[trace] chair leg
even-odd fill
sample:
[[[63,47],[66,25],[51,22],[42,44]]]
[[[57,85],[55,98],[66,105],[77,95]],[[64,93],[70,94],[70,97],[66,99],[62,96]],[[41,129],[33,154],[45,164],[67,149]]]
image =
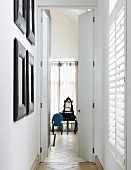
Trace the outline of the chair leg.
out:
[[[54,136],[54,126],[52,126],[52,132]]]
[[[63,133],[63,126],[61,126],[61,136]]]
[[[56,134],[54,134],[54,137],[53,146],[55,146]]]

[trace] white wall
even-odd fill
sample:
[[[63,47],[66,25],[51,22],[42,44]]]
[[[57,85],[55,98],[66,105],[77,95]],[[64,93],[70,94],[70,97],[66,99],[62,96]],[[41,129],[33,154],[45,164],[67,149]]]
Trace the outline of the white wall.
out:
[[[70,18],[70,17],[65,14],[61,11],[57,9],[52,9],[54,10],[49,10],[51,11],[52,25],[52,46],[51,51],[52,49],[51,56],[54,59],[71,59],[78,60],[78,26],[76,22],[71,19]]]
[[[6,169],[14,170],[29,170],[31,167],[37,155],[37,112],[36,107],[37,109],[36,100],[37,102],[36,93],[37,86],[36,81],[36,62],[37,64],[36,48],[30,45],[30,44],[26,38],[17,27],[13,22],[14,10],[14,6],[12,1],[5,0],[1,1],[0,10],[0,20],[1,24],[0,29],[0,82],[0,154],[1,158],[0,159],[0,170],[8,170]],[[13,76],[14,54],[14,47],[13,42],[15,37],[34,55],[35,69],[35,104],[34,109],[35,107],[34,113],[16,122],[13,122]]]
[[[104,124],[104,115],[103,108],[104,110],[103,103],[104,102],[103,99],[104,95],[103,90],[104,87],[103,82],[104,77],[103,72],[103,38],[104,40],[103,33],[104,29],[103,28],[103,3],[99,0],[98,1],[98,6],[95,11],[95,49],[95,87],[95,101],[96,105],[95,116],[95,153],[98,157],[103,166],[104,162]]]

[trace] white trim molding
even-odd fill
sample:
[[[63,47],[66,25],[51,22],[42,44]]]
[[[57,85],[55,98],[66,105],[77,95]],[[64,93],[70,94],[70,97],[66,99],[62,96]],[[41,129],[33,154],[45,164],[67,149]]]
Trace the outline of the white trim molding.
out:
[[[39,162],[39,157],[38,154],[30,170],[36,170],[38,166]]]
[[[95,158],[95,163],[98,170],[104,170],[102,166],[98,157],[97,155]]]
[[[72,8],[77,7],[84,7],[82,8],[88,7],[93,8],[97,6],[97,1],[95,0],[76,0],[78,1],[74,0],[65,0],[67,1],[61,0],[49,0],[51,1],[46,0],[42,1],[44,0],[37,0],[37,6],[42,7],[42,6],[45,7],[74,7]]]

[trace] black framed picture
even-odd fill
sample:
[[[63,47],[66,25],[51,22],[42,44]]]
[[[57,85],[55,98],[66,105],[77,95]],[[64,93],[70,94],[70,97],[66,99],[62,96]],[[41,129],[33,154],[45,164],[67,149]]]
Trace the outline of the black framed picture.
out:
[[[15,122],[20,119],[26,116],[26,81],[25,83],[26,77],[26,50],[22,44],[15,38],[14,43],[14,120]]]
[[[27,115],[33,112],[34,112],[34,59],[33,55],[30,54],[28,50],[26,53],[27,57],[26,58],[26,74],[27,72],[26,76],[27,92]]]
[[[26,25],[27,11],[27,7],[26,9],[27,4],[26,0],[14,0],[14,21],[15,23],[22,32],[26,34]]]
[[[27,37],[29,41],[33,44],[35,44],[35,20],[34,15],[35,17],[34,13],[35,11],[34,7],[35,5],[34,4],[34,0],[27,0]]]

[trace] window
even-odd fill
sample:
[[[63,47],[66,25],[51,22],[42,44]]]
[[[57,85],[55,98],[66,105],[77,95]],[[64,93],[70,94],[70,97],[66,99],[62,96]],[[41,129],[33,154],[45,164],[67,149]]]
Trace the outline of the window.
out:
[[[78,68],[78,62],[56,62],[56,61],[51,63],[51,110],[51,118],[54,113],[62,112],[64,108],[63,106],[64,104],[64,100],[68,97],[70,97],[72,101],[73,99],[73,105],[74,113],[76,116],[77,104],[77,86]]]
[[[114,8],[115,12],[111,15],[110,20],[111,22],[109,30],[109,141],[111,145],[112,151],[115,157],[120,164],[124,167],[125,161],[125,9],[123,5],[120,7],[118,4],[116,9]]]

